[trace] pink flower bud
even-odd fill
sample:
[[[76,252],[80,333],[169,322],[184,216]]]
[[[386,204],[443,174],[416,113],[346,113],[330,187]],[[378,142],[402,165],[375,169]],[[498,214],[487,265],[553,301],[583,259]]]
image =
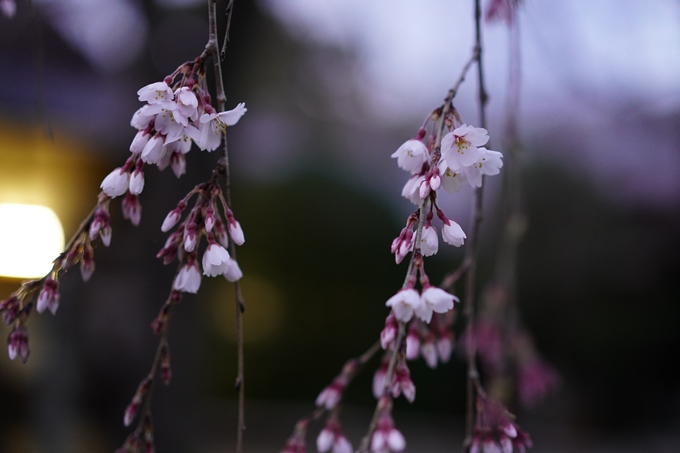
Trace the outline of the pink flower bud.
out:
[[[176,151],[171,154],[170,160],[170,164],[174,174],[179,178],[186,172],[186,160],[184,154]]]
[[[420,350],[420,333],[416,322],[414,321],[411,325],[409,332],[406,339],[406,358],[409,360],[413,360],[418,358]]]
[[[129,148],[132,153],[137,154],[141,153],[144,148],[150,139],[150,135],[144,131],[139,131],[135,136]]]
[[[165,219],[161,227],[161,232],[167,232],[176,225],[180,218],[181,210],[177,208],[169,212]]]
[[[228,228],[229,230],[229,234],[233,242],[237,245],[242,245],[245,241],[244,234],[239,222],[232,217],[229,222]]]
[[[45,281],[44,285],[38,297],[36,308],[39,314],[48,309],[55,315],[59,305],[58,281],[54,280],[49,276]]]
[[[101,229],[100,232],[101,239],[104,246],[109,247],[111,242],[112,232],[112,228],[108,225],[107,225]]]
[[[193,230],[185,230],[184,243],[184,249],[188,252],[193,252],[196,247],[197,238],[196,236],[196,232]]]
[[[7,299],[0,302],[0,311],[2,315],[5,325],[9,326],[16,318],[19,312],[20,306],[20,300],[15,294],[11,294]]]
[[[205,229],[207,233],[211,232],[215,224],[215,221],[214,212],[213,208],[208,208],[206,212],[206,215],[204,221]]]
[[[129,220],[134,226],[138,226],[141,220],[141,205],[137,196],[131,194],[127,194],[124,198],[122,203],[122,207],[123,217]]]
[[[441,178],[437,172],[435,172],[430,178],[429,182],[430,188],[431,186],[432,191],[434,191],[438,190],[441,185]],[[437,167],[435,167],[436,171]]]
[[[95,269],[95,263],[93,257],[93,249],[89,241],[87,241],[83,248],[80,263],[80,268],[81,276],[84,282],[89,281]]]
[[[129,183],[129,190],[131,194],[135,195],[139,195],[143,191],[144,183],[144,173],[140,170],[136,169],[132,174]]]
[[[28,345],[28,331],[22,326],[18,326],[13,329],[8,336],[8,354],[10,359],[13,360],[18,356],[22,359],[22,362],[25,363],[30,355],[30,349]]]
[[[122,195],[128,190],[129,180],[129,173],[123,168],[120,167],[113,170],[110,174],[105,177],[100,186],[100,187],[106,195],[112,198]]]

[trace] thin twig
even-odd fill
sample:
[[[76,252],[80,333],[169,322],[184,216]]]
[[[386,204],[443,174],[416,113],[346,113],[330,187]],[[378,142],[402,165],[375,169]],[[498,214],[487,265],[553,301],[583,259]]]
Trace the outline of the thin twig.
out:
[[[474,191],[468,241],[468,245],[466,249],[465,260],[469,263],[466,275],[465,307],[464,312],[467,324],[467,367],[468,371],[466,400],[466,437],[463,444],[463,451],[469,451],[472,441],[475,412],[474,402],[475,388],[479,378],[476,363],[476,347],[473,330],[474,323],[475,282],[477,262],[477,250],[479,230],[482,219],[483,184]],[[481,39],[481,9],[480,0],[475,0],[474,5],[475,35],[475,53],[477,62],[479,115],[480,127],[486,128],[486,105],[488,98],[485,88],[482,55],[483,51]]]
[[[166,302],[169,306],[167,311],[156,352],[151,368],[146,378],[149,380],[149,388],[145,396],[145,399],[143,411],[140,413],[137,428],[137,430],[141,431],[145,420],[151,413],[151,405],[155,384],[156,377],[158,372],[158,368],[161,362],[162,352],[163,346],[168,346],[168,341],[169,329],[172,316],[173,305],[180,301],[169,302],[175,290],[171,289],[171,293]]]
[[[223,43],[220,54],[220,60],[223,61],[225,57],[226,49],[228,48],[230,41],[230,37],[231,19],[232,17],[234,0],[230,0],[226,8],[225,13],[227,17],[227,21],[225,34]]]

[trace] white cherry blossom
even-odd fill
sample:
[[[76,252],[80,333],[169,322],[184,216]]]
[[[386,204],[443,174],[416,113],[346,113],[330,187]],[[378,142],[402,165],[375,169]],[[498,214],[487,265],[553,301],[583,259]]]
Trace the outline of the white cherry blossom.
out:
[[[196,262],[192,263],[188,263],[183,266],[178,273],[174,281],[173,286],[175,290],[190,293],[197,293],[201,282],[201,275]]]
[[[420,194],[420,186],[425,180],[425,175],[415,175],[410,178],[406,183],[402,190],[402,196],[407,199],[411,201],[414,205],[420,205],[421,201]]]
[[[178,114],[177,110],[164,109],[156,115],[154,127],[157,131],[166,136],[165,141],[170,143],[180,139],[185,133],[185,126],[188,124],[185,118]],[[181,124],[183,120],[185,124]]]
[[[187,87],[183,87],[175,91],[175,97],[178,114],[179,112],[178,119],[185,127],[187,124],[187,120],[190,119],[195,122],[198,118],[198,101],[194,92]]]
[[[228,267],[227,271],[223,273],[226,280],[230,282],[235,282],[239,280],[243,277],[243,273],[240,268],[237,261],[232,258],[229,258]]]
[[[441,160],[439,164],[439,168],[441,176],[441,184],[448,193],[453,193],[459,191],[463,184],[467,183],[467,179],[461,169],[455,170],[455,171],[450,168],[445,160]]]
[[[445,313],[452,309],[454,305],[454,301],[459,301],[458,298],[437,287],[429,286],[421,293],[421,302],[415,310],[416,316],[428,324],[431,320],[433,312],[441,313]]]
[[[204,253],[202,262],[203,266],[203,274],[209,276],[214,277],[228,272],[230,264],[230,256],[227,250],[217,243],[211,243]]]
[[[426,146],[420,140],[410,139],[403,144],[390,156],[393,158],[397,158],[397,165],[401,168],[412,173],[419,173],[424,163],[428,160],[429,154]]]
[[[412,288],[402,289],[386,301],[386,306],[391,307],[397,319],[404,322],[408,322],[412,317],[415,310],[420,308],[421,300],[420,296],[416,290]]]
[[[464,125],[447,134],[442,138],[442,155],[452,170],[457,170],[461,167],[465,167],[473,165],[479,158],[479,154],[478,147],[485,145],[489,139],[488,134],[486,129]]]
[[[156,164],[162,159],[165,154],[164,142],[164,138],[160,134],[156,134],[150,139],[144,147],[142,151],[141,156],[143,162],[152,164]]]
[[[137,91],[139,101],[143,102],[147,102],[150,104],[157,104],[165,102],[172,101],[174,97],[171,88],[164,82],[156,82],[145,86]]]
[[[422,230],[420,241],[420,250],[423,256],[430,256],[436,254],[438,250],[438,237],[436,229],[431,225],[425,225]]]
[[[482,147],[483,148],[479,148],[481,155],[480,161],[476,165],[478,164],[480,169],[484,175],[495,175],[500,173],[500,170],[503,166],[503,154],[497,151],[488,150]]]
[[[460,225],[449,219],[445,219],[442,228],[442,236],[445,243],[458,247],[462,246],[466,237],[466,236]]]
[[[233,109],[228,111],[217,113],[205,113],[200,117],[199,136],[191,136],[202,150],[212,151],[219,147],[221,140],[221,134],[225,131],[227,127],[235,125],[239,120],[247,111],[245,107],[245,103],[240,103]]]
[[[144,130],[148,128],[151,122],[162,109],[162,105],[158,104],[153,105],[147,104],[139,109],[134,113],[130,123],[132,127],[133,127],[139,130]]]

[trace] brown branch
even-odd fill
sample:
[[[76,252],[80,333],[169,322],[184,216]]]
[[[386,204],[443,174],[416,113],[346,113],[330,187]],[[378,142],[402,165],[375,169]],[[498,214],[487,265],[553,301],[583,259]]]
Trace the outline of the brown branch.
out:
[[[465,308],[464,312],[467,323],[467,371],[468,369],[466,396],[466,435],[463,445],[463,452],[468,451],[472,441],[475,414],[474,397],[479,378],[476,362],[476,347],[473,330],[474,324],[475,281],[477,262],[477,251],[479,230],[482,219],[483,185],[483,180],[482,185],[475,189],[473,199],[468,241],[468,247],[466,248],[465,261],[469,263],[466,274]],[[484,83],[484,74],[482,56],[483,49],[481,39],[481,9],[480,0],[475,0],[474,5],[475,35],[475,52],[477,64],[479,113],[480,127],[486,128],[486,106],[488,99]]]
[[[175,292],[171,284],[171,291],[167,301],[168,306],[155,356],[150,370],[146,378],[150,382],[148,391],[145,396],[143,411],[139,415],[137,430],[140,432],[146,419],[151,413],[151,405],[155,384],[155,380],[158,373],[158,368],[161,362],[162,352],[163,347],[168,345],[169,330],[173,309],[173,305],[180,301],[175,301],[171,302],[172,294]]]
[[[236,305],[237,351],[237,364],[238,368],[235,386],[239,393],[236,449],[236,453],[242,453],[243,438],[246,427],[245,422],[245,393],[244,370],[244,353],[242,315],[245,310],[245,304],[239,281],[235,281],[234,285]],[[203,53],[200,58],[212,57],[214,67],[217,104],[217,110],[221,112],[225,111],[226,101],[222,72],[221,61],[223,57],[219,50],[217,32],[217,15],[216,8],[217,0],[209,0],[209,40]],[[230,190],[231,184],[227,137],[225,132],[223,139],[223,153],[216,165],[216,170],[223,175],[222,189],[228,206],[232,206]],[[227,27],[225,35],[225,48],[229,41],[229,33],[233,8],[233,0],[227,6]],[[236,261],[236,247],[232,240],[229,246],[230,256]]]

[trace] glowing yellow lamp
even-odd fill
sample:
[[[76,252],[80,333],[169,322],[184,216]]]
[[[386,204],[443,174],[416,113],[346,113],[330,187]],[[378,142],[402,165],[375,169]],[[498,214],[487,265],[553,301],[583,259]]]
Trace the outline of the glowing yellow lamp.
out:
[[[52,261],[64,250],[64,231],[59,219],[53,210],[44,206],[21,204],[0,204],[0,276],[23,278],[33,278],[45,276],[52,267]]]

